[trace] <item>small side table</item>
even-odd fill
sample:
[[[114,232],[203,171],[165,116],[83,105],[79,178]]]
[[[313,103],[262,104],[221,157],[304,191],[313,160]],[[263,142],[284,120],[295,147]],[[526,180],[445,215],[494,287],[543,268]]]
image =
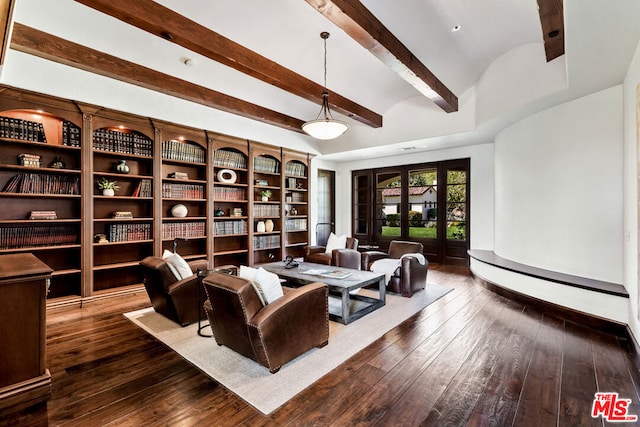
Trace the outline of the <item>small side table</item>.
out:
[[[197,298],[198,312],[203,309],[202,292],[203,285],[203,281],[207,276],[213,272],[217,272],[225,274],[233,275],[237,275],[237,267],[229,265],[230,266],[223,266],[211,269],[198,269],[197,272],[198,285],[197,288]],[[211,325],[208,323],[203,324],[200,314],[198,317],[198,325],[197,334],[202,337],[213,337],[213,334],[206,334],[201,331]]]

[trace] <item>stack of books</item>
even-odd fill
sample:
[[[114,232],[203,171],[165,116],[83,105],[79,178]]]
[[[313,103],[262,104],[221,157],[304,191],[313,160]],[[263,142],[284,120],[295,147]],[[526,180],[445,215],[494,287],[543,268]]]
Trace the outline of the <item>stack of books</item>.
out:
[[[178,171],[170,173],[169,172],[168,178],[171,178],[185,180],[189,179],[188,174],[185,172],[176,172]]]
[[[32,211],[31,210],[29,219],[32,220],[56,220],[57,218],[57,213],[54,211]]]
[[[42,167],[41,155],[39,155],[22,153],[23,154],[18,155],[19,164],[22,166],[35,167]]]

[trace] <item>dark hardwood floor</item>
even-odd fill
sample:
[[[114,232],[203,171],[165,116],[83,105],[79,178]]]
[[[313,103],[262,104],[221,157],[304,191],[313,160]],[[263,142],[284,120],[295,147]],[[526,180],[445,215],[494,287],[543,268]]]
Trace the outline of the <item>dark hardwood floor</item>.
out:
[[[145,294],[107,299],[81,309],[48,311],[48,365],[53,378],[52,397],[47,404],[0,419],[1,424],[18,426],[45,425],[111,426],[274,425],[350,426],[354,425],[505,426],[602,426],[603,421],[589,416],[595,391],[614,391],[634,402],[629,413],[640,414],[640,398],[626,341],[538,311],[495,294],[481,286],[463,269],[430,267],[429,282],[452,285],[455,290],[392,330],[268,416],[263,415],[175,354],[124,318],[121,314],[150,305]]]

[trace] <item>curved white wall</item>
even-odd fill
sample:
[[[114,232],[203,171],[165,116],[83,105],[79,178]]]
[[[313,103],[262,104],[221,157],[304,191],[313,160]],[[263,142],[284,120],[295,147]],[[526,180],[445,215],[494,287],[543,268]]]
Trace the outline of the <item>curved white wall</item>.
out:
[[[495,140],[495,252],[504,258],[525,264],[559,272],[622,284],[623,240],[623,173],[622,87],[617,86],[535,114],[507,128],[498,134]]]

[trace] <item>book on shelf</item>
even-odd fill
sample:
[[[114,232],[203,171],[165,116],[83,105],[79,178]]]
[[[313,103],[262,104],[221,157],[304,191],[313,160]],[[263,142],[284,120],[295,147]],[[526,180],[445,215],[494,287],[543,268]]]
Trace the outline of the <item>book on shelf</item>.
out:
[[[172,178],[176,179],[187,180],[189,179],[188,174],[189,173],[184,172],[180,172],[176,171],[168,174],[168,178]]]
[[[15,175],[8,180],[2,191],[11,193],[32,194],[78,195],[80,190],[80,178],[76,176],[63,175],[39,173],[23,173]]]
[[[123,218],[133,218],[133,216],[132,212],[128,211],[116,211],[113,213],[113,217],[114,219]]]
[[[306,175],[306,167],[307,166],[302,163],[294,162],[288,162],[285,167],[285,174],[288,175],[292,175],[296,176],[305,177]]]
[[[0,249],[14,249],[34,247],[64,245],[77,243],[79,235],[78,227],[74,226],[60,225],[30,226],[4,226],[0,227]]]
[[[146,157],[151,157],[153,149],[153,141],[146,136],[136,131],[126,132],[118,131],[110,129],[103,128],[94,130],[93,135],[93,149],[99,151],[114,152],[119,153],[136,155]]]
[[[132,193],[132,197],[152,197],[152,181],[149,179],[141,179],[140,181]]]
[[[217,149],[214,154],[214,166],[217,167],[236,168],[247,169],[247,161],[245,155],[237,151],[225,149]]]
[[[206,163],[206,153],[204,148],[194,143],[184,141],[170,140],[165,140],[162,144],[162,158],[168,160],[187,161],[185,162]]]
[[[43,124],[41,123],[16,118],[0,116],[0,138],[5,138],[18,139],[28,141],[45,143],[47,142]]]
[[[56,211],[31,211],[30,214],[29,219],[32,220],[55,220],[57,219],[57,215]]]
[[[66,120],[62,122],[62,143],[64,146],[75,147],[81,147],[81,132],[79,127],[74,124]]]
[[[269,157],[257,156],[259,157],[254,157],[254,172],[277,173],[279,172],[279,161],[273,158]]]

